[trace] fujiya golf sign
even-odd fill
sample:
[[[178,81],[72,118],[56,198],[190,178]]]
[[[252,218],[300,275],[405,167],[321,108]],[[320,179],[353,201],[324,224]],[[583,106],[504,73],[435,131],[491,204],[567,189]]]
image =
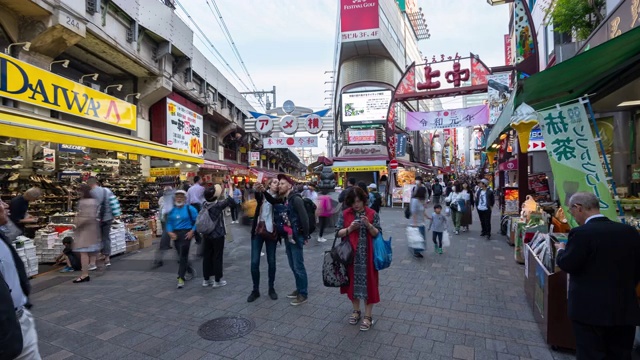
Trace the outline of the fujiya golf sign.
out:
[[[21,61],[4,54],[0,54],[0,97],[4,97],[65,113],[101,122],[135,131],[137,127],[136,107],[132,104],[49,72]]]

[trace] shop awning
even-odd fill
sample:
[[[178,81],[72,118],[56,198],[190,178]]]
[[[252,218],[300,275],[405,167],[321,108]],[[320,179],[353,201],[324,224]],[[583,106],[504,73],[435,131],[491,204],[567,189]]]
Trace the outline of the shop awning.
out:
[[[640,59],[640,26],[629,31],[587,51],[537,74],[525,79],[521,90],[517,95],[517,104],[524,102],[538,110],[581,97],[587,94],[596,93],[613,82],[622,82],[633,79],[615,79],[638,63]]]
[[[374,161],[368,160],[362,160],[360,161],[352,161],[334,162],[332,169],[333,172],[370,172],[377,171],[386,170],[387,168],[386,160],[378,160]]]
[[[511,118],[515,110],[515,101],[516,95],[514,91],[510,97],[507,103],[504,107],[501,113],[496,122],[493,126],[487,137],[486,144],[486,148],[490,147],[504,130],[509,127],[511,122]]]
[[[184,153],[176,149],[156,143],[124,135],[103,131],[98,132],[84,126],[65,123],[33,114],[25,114],[20,111],[9,109],[0,109],[0,134],[16,138],[80,146],[135,154],[174,160],[197,164],[202,164],[205,160]]]
[[[202,169],[213,170],[219,170],[226,171],[230,169],[225,165],[214,161],[209,160],[205,160],[203,164],[202,164],[200,168]]]

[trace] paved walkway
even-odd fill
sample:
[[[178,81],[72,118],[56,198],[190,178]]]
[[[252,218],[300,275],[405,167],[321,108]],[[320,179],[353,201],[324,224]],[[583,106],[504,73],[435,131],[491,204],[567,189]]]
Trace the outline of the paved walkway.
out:
[[[379,322],[368,332],[361,332],[346,321],[351,309],[350,301],[336,289],[323,287],[321,276],[322,253],[330,247],[330,242],[320,244],[314,241],[305,250],[305,261],[309,277],[309,303],[293,308],[285,295],[294,289],[294,280],[288,266],[283,246],[278,247],[276,285],[280,299],[274,302],[266,296],[266,258],[262,257],[262,296],[252,304],[245,301],[251,290],[248,226],[233,225],[234,242],[226,244],[225,275],[228,285],[217,289],[201,287],[201,277],[189,282],[183,290],[175,289],[177,264],[170,260],[160,269],[150,271],[153,254],[150,249],[114,258],[110,270],[93,274],[90,283],[72,284],[73,275],[51,274],[34,279],[33,312],[37,319],[41,353],[45,359],[325,359],[501,359],[574,359],[573,355],[551,351],[545,344],[525,299],[523,287],[523,267],[513,261],[513,250],[499,234],[490,241],[480,237],[477,214],[470,232],[453,237],[451,247],[442,255],[435,254],[431,246],[424,259],[414,259],[407,250],[405,236],[406,221],[400,209],[382,209],[382,221],[385,237],[393,236],[394,262],[390,268],[380,273],[381,303],[374,307],[374,316]],[[255,322],[256,328],[246,336],[235,340],[214,342],[201,339],[196,332],[203,322],[222,316],[243,316]],[[494,234],[498,228],[498,218],[494,217]]]

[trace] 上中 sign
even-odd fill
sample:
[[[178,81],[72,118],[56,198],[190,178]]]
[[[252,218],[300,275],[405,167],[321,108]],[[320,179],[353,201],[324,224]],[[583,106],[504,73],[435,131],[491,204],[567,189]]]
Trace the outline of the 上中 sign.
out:
[[[461,127],[470,127],[480,125],[486,125],[489,121],[489,110],[487,105],[481,105],[472,107],[459,109],[444,110],[429,112],[407,112],[406,125],[407,130],[415,131],[432,130]]]
[[[203,146],[203,116],[172,100],[167,97],[167,145],[190,155],[203,156],[204,151]]]
[[[596,147],[594,138],[584,106],[579,102],[539,112],[539,121],[554,177],[559,198],[562,206],[573,228],[578,225],[570,214],[569,203],[570,197],[577,192],[592,192],[599,198],[601,213],[614,221],[618,221],[616,210]]]
[[[272,138],[263,138],[263,148],[267,149],[282,148],[310,147],[318,147],[318,138],[314,136],[308,137],[294,137],[282,138],[278,137]]]
[[[375,130],[348,130],[347,136],[349,144],[371,144],[375,143],[376,136],[375,135]]]
[[[137,127],[136,106],[130,103],[60,76],[21,61],[6,54],[0,52],[0,96],[84,118],[135,131]]]

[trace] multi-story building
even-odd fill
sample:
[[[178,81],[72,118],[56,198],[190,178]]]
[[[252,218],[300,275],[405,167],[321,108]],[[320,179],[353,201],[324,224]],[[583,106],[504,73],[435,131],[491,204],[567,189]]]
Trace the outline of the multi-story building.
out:
[[[20,1],[0,0],[0,49],[8,49],[0,58],[2,69],[15,79],[24,77],[24,87],[11,83],[7,86],[0,86],[0,114],[14,116],[0,125],[0,135],[34,141],[39,140],[144,155],[139,159],[146,174],[153,167],[179,164],[201,169],[222,170],[247,175],[247,148],[256,140],[244,132],[243,125],[253,108],[234,86],[194,44],[194,30],[177,15],[173,1],[144,0],[55,0],[28,0]],[[286,171],[290,169],[280,162],[284,158],[279,150],[265,160],[271,168]]]
[[[418,41],[429,36],[422,14],[415,1],[375,0],[349,1],[341,0],[338,18],[338,34],[335,47],[334,75],[335,83],[333,103],[336,135],[335,160],[346,162],[338,167],[347,171],[340,172],[339,182],[349,175],[369,182],[377,181],[380,175],[385,174],[389,158],[387,150],[386,117],[393,90],[407,67],[413,62],[423,62],[418,46]],[[420,161],[427,162],[423,157],[424,151],[414,151],[423,147],[423,137],[406,132],[405,125],[406,111],[428,110],[423,103],[412,102],[398,106],[395,132],[405,139],[399,142],[406,147],[399,152],[398,161],[407,165],[416,165]]]

